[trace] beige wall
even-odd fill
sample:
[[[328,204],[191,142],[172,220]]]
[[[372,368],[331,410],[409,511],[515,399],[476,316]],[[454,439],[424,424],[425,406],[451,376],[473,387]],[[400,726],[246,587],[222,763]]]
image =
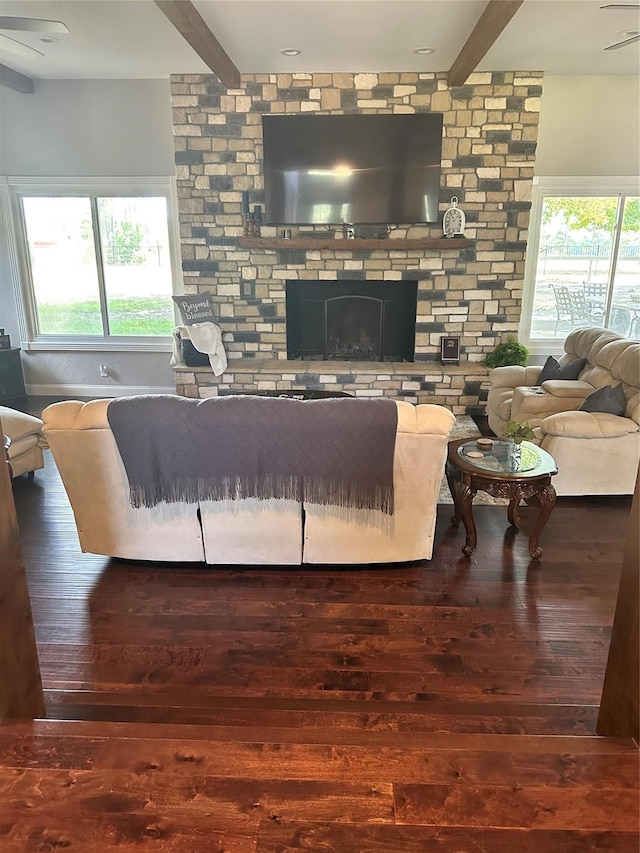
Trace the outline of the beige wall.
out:
[[[537,176],[640,176],[640,76],[578,77],[545,76],[544,81],[544,94],[540,117],[535,172]]]
[[[0,173],[9,176],[83,177],[88,176],[157,176],[174,174],[169,80],[37,80],[35,94],[24,96],[0,86]]]

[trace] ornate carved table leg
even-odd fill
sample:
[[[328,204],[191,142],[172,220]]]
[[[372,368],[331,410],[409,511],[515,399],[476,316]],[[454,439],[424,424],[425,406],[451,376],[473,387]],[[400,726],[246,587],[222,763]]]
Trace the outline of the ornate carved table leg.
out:
[[[537,492],[537,496],[540,502],[540,511],[537,519],[529,537],[529,551],[532,558],[537,559],[542,555],[543,551],[538,544],[538,538],[553,508],[556,501],[556,492],[553,486],[550,482]]]
[[[448,463],[445,470],[447,481],[454,505],[454,513],[450,521],[451,525],[456,527],[460,524],[461,515],[459,505],[459,500],[457,491],[459,484],[459,475],[453,467]]]
[[[477,491],[470,485],[464,482],[459,482],[458,487],[459,491],[458,496],[459,506],[466,534],[466,542],[462,549],[463,554],[468,557],[475,553],[477,542],[477,533],[472,511],[472,503]]]
[[[519,527],[519,523],[518,510],[520,502],[520,497],[512,497],[509,503],[508,510],[508,520],[511,525],[517,528]]]

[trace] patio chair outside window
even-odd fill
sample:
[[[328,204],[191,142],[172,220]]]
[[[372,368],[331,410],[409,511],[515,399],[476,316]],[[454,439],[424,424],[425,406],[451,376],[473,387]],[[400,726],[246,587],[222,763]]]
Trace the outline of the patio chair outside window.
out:
[[[595,305],[587,299],[583,290],[575,290],[570,290],[570,296],[574,309],[575,316],[580,318],[580,322],[588,321],[590,325],[600,325],[604,314],[603,305]]]
[[[556,321],[554,334],[557,334],[559,322],[568,321],[572,329],[582,324],[588,324],[592,319],[589,314],[589,309],[586,300],[582,291],[571,290],[568,286],[560,286],[551,284],[556,303]]]
[[[640,303],[637,307],[632,304],[625,305],[616,303],[616,290],[610,310],[609,326],[615,331],[623,335],[633,335],[640,321]],[[585,298],[590,307],[590,316],[597,318],[604,318],[607,290],[607,283],[597,282],[584,281],[583,288]],[[602,325],[599,320],[598,325]]]
[[[583,281],[583,293],[589,307],[591,315],[595,317],[604,317],[607,291],[607,282]]]
[[[595,300],[596,305],[602,306],[605,300],[607,289],[607,283],[603,282],[583,281],[583,292],[587,300]]]

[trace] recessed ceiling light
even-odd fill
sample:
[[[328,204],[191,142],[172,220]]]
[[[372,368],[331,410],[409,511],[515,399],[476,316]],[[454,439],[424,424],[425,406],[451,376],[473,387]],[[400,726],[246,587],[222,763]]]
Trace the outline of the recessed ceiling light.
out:
[[[57,43],[58,39],[55,38],[51,36],[41,36],[39,40],[43,43],[49,44],[53,43]]]
[[[285,56],[296,56],[302,53],[300,49],[290,48],[285,48],[287,49],[282,49],[281,48],[280,53]]]
[[[417,49],[416,50],[415,48],[414,53],[421,55],[426,55],[431,54],[435,52],[435,49],[426,47],[422,47]]]

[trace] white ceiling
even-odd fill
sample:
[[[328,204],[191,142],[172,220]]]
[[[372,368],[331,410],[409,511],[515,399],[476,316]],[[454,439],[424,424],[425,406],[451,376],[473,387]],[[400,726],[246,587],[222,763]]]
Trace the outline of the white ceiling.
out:
[[[485,8],[487,0],[197,0],[193,3],[241,73],[315,71],[448,71]],[[209,70],[151,0],[1,0],[0,14],[65,21],[71,32],[48,44],[40,41],[41,34],[3,31],[7,34],[45,53],[24,59],[1,48],[0,62],[34,79],[59,78],[162,78],[174,73],[201,73]],[[604,47],[625,38],[625,31],[640,31],[640,9],[611,10],[599,8],[608,0],[526,0],[479,66],[478,70],[533,70],[555,75],[637,75],[640,70],[640,42],[615,51],[604,51]],[[300,48],[301,56],[289,58],[280,55],[281,48]],[[422,46],[436,49],[432,55],[418,56],[413,51]]]

